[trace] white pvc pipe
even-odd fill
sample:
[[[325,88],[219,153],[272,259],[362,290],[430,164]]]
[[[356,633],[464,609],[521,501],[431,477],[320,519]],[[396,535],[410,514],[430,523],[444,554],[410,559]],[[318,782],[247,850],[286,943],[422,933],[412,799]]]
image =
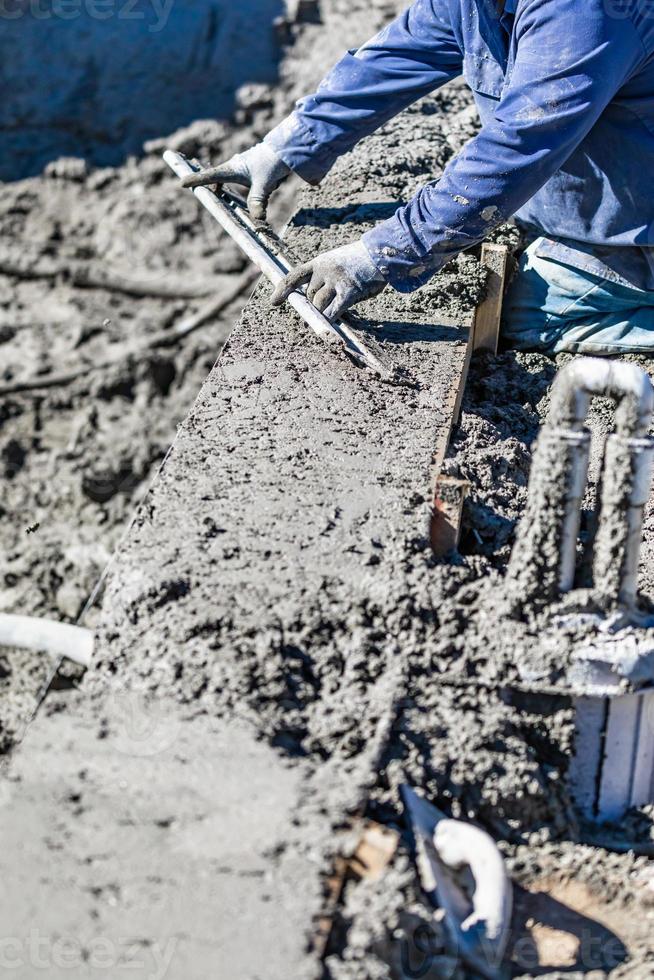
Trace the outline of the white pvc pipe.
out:
[[[643,537],[643,528],[645,508],[649,501],[652,482],[652,474],[654,467],[654,446],[650,440],[632,439],[629,444],[634,472],[634,483],[629,501],[629,508],[624,518],[628,533],[625,561],[621,586],[620,601],[626,605],[632,605],[636,603],[638,592],[638,583],[640,560]]]
[[[472,912],[461,925],[461,932],[466,933],[483,924],[485,934],[493,943],[506,941],[512,906],[512,890],[501,853],[492,837],[479,828],[458,820],[446,819],[437,824],[434,834],[434,845],[443,863],[453,871],[469,867],[475,883],[475,889],[472,898]]]
[[[450,819],[407,785],[402,785],[401,794],[410,822],[416,846],[416,861],[423,889],[435,905],[444,911],[446,925],[461,958],[488,980],[496,980],[504,974],[502,966],[510,932],[512,905],[512,884],[505,870],[502,856],[493,838],[480,829],[461,821]],[[462,886],[462,879],[467,871],[472,877],[475,893],[471,896]]]
[[[552,426],[564,425],[571,422],[574,428],[583,427],[592,398],[598,396],[610,397],[620,403],[624,400],[632,401],[636,410],[636,425],[628,435],[639,436],[646,434],[654,412],[654,389],[648,375],[637,365],[625,362],[598,358],[580,358],[572,361],[559,372],[553,384],[551,394],[552,414],[549,421]]]
[[[94,647],[94,633],[89,629],[39,618],[18,615],[0,614],[0,646],[11,647],[46,653],[54,660],[64,657],[86,668],[90,665]]]
[[[572,590],[574,586],[577,554],[577,543],[581,520],[581,510],[588,477],[591,439],[589,433],[585,432],[553,430],[544,429],[540,439],[549,439],[559,446],[561,452],[570,453],[570,468],[563,501],[564,517],[561,531],[559,577],[559,589],[564,593]]]
[[[627,607],[632,607],[637,603],[639,569],[643,535],[643,527],[645,508],[649,500],[654,466],[654,444],[651,439],[634,438],[627,439],[617,434],[611,434],[606,441],[603,481],[603,498],[619,492],[616,480],[619,459],[628,453],[630,465],[630,476],[633,482],[630,495],[617,519],[622,529],[625,550],[620,571],[619,595],[609,597]],[[600,510],[600,522],[595,541],[594,581],[599,591],[607,580],[611,580],[611,569],[603,567],[607,561],[612,564],[617,560],[612,553],[612,544],[619,529],[615,527],[616,514],[606,515]]]

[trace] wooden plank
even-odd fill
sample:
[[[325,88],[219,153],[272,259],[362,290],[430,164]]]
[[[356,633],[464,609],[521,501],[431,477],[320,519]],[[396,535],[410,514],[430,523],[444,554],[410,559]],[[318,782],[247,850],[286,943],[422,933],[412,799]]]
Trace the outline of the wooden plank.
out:
[[[470,487],[467,481],[452,477],[442,476],[437,481],[430,530],[430,539],[432,548],[436,557],[444,557],[459,546],[463,506]]]
[[[456,397],[452,420],[452,427],[458,424],[465,387],[473,352],[479,350],[487,350],[496,355],[498,348],[503,298],[506,284],[509,252],[506,246],[484,243],[482,247],[481,262],[489,271],[489,277],[486,295],[475,311],[472,323],[471,331],[460,372],[454,379],[453,386],[456,393]]]
[[[489,271],[488,289],[485,298],[476,311],[474,326],[473,350],[487,350],[496,355],[498,348],[502,307],[505,287],[509,253],[506,246],[485,243],[482,247],[481,262]]]
[[[399,842],[399,834],[392,829],[373,821],[367,821],[357,848],[350,861],[351,871],[360,878],[375,880],[379,879],[395,856]]]
[[[474,330],[475,326],[474,321],[471,326],[461,364],[459,373],[455,375],[452,386],[455,393],[455,398],[452,416],[451,431],[459,422],[463,399],[474,347]]]
[[[400,838],[397,831],[371,820],[365,820],[363,825],[356,849],[349,858],[339,854],[335,860],[334,871],[326,883],[326,900],[324,912],[319,921],[313,940],[313,947],[321,957],[327,952],[336,913],[347,880],[351,878],[374,880],[378,880],[394,859],[398,848]],[[353,833],[353,828],[349,827],[348,834]]]
[[[459,545],[463,503],[469,489],[468,483],[439,475],[452,431],[459,421],[463,398],[473,352],[479,350],[486,350],[497,354],[501,321],[502,304],[506,282],[509,252],[506,246],[485,243],[482,247],[481,262],[490,271],[486,296],[476,309],[465,347],[454,371],[450,390],[451,422],[446,441],[441,441],[434,459],[435,487],[433,508],[429,531],[432,548],[436,557],[444,557]]]

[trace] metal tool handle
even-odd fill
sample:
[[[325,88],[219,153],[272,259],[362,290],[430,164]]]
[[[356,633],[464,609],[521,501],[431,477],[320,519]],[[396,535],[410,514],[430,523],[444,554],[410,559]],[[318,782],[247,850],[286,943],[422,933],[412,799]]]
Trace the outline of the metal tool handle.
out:
[[[231,194],[224,200],[209,188],[200,186],[192,190],[201,203],[248,257],[273,285],[278,285],[293,266],[281,248],[269,249],[262,242],[258,231],[245,207]],[[387,365],[361,342],[352,329],[343,323],[331,323],[310,301],[302,291],[293,291],[288,298],[289,303],[318,336],[327,341],[338,341],[358,364],[385,376],[392,373]],[[197,172],[192,163],[179,153],[167,149],[162,157],[178,177],[182,178]],[[226,202],[228,198],[233,206]]]
[[[229,206],[221,201],[208,187],[198,187],[193,189],[194,194],[248,257],[260,270],[273,285],[277,286],[291,269],[277,256],[272,255],[236,217]],[[288,300],[290,304],[316,333],[323,338],[331,334],[341,337],[332,325],[310,302],[304,295],[293,291]],[[169,150],[164,153],[163,158],[180,179],[196,172],[187,159],[178,153]]]

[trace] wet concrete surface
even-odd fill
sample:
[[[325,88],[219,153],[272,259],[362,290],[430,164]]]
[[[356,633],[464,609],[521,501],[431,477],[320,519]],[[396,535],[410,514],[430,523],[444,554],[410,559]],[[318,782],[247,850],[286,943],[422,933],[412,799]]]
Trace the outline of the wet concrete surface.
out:
[[[183,428],[111,574],[106,593],[97,660],[84,682],[84,718],[95,719],[95,740],[106,741],[120,721],[106,698],[136,694],[157,701],[172,728],[208,716],[236,729],[246,724],[246,743],[272,745],[280,768],[303,792],[298,793],[276,778],[277,796],[256,809],[255,822],[287,824],[284,846],[306,886],[296,890],[286,877],[296,941],[280,967],[279,976],[294,974],[321,910],[322,884],[339,838],[336,831],[365,801],[401,691],[402,646],[407,610],[391,629],[383,614],[402,589],[407,545],[429,562],[426,539],[434,453],[444,453],[466,347],[468,329],[449,319],[440,326],[433,304],[423,307],[388,293],[367,306],[365,330],[374,336],[405,380],[392,386],[356,368],[341,354],[331,351],[288,311],[270,313],[264,287],[244,315]],[[305,222],[288,234],[291,245],[310,253],[357,231],[337,218],[310,231]],[[173,798],[183,807],[188,790],[176,747],[167,771]],[[77,796],[77,762],[68,751],[59,759],[58,783]],[[221,939],[221,956],[237,961],[241,932],[232,928]],[[51,745],[47,712],[31,727],[30,736]],[[42,837],[24,871],[35,874],[48,842]],[[89,913],[86,891],[76,886],[74,903],[83,918]],[[159,852],[145,847],[145,866],[155,875]],[[255,876],[250,882],[254,920],[262,882]],[[219,778],[220,745],[205,735],[197,754],[216,748]],[[258,763],[244,768],[257,800]],[[120,825],[121,816],[111,809],[94,823]],[[75,703],[65,710],[67,731],[78,726]],[[240,976],[258,976],[260,957],[251,967],[241,960]],[[303,215],[315,201],[322,208],[321,192],[307,191]],[[109,751],[101,766],[121,768],[123,763]],[[58,837],[72,833],[72,816],[54,831]],[[265,853],[270,873],[279,860],[275,847]],[[45,907],[42,928],[58,928]],[[156,789],[148,784],[144,806],[149,807]],[[22,753],[32,751],[26,742],[14,771],[20,779]],[[67,878],[68,858],[59,869],[58,883]],[[28,921],[16,911],[16,933]],[[197,827],[196,846],[200,849],[205,830]],[[238,906],[239,922],[251,914]],[[266,944],[254,944],[263,957]]]
[[[256,740],[242,723],[201,714],[180,723],[173,706],[161,701],[148,706],[136,696],[126,693],[90,703],[85,696],[51,694],[45,712],[31,728],[0,799],[2,834],[2,971],[11,976],[96,977],[128,975],[145,978],[267,977],[276,980],[308,974],[305,959],[306,912],[319,906],[320,883],[288,845],[288,830],[302,796],[306,766],[286,764],[278,752]]]
[[[289,111],[294,99],[310,90],[341,52],[345,28],[362,42],[390,13],[394,4],[358,5],[328,0],[321,5],[322,23],[296,25],[282,55],[277,85],[244,85],[235,93],[236,109],[231,117],[198,121],[173,134],[147,142],[141,154],[116,167],[94,167],[83,158],[61,158],[33,178],[3,183],[0,198],[0,348],[2,352],[0,466],[4,488],[0,520],[0,606],[4,611],[44,616],[94,626],[102,599],[102,575],[188,411],[253,288],[239,285],[246,261],[189,195],[182,195],[160,155],[167,145],[214,164],[253,144]],[[40,662],[10,653],[3,655],[0,742],[6,751],[21,734],[47,674]],[[273,202],[272,219],[280,227],[294,210],[298,183],[290,182]],[[174,336],[177,329],[222,294],[233,298],[186,337]],[[140,285],[141,293],[80,285],[75,276],[89,274]]]

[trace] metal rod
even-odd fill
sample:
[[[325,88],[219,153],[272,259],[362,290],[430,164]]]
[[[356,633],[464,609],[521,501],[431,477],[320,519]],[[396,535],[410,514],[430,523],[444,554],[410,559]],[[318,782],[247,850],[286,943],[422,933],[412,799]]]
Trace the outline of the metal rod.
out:
[[[200,202],[273,285],[278,285],[292,268],[292,264],[285,255],[282,248],[276,246],[274,251],[262,243],[263,233],[258,230],[237,198],[227,194],[223,200],[208,187],[196,187],[193,192]],[[289,303],[318,336],[325,340],[337,340],[361,365],[385,375],[389,370],[356,336],[352,330],[342,323],[332,323],[311,303],[302,291],[294,291],[288,298]],[[164,160],[178,177],[182,178],[196,172],[197,168],[181,154],[167,149],[163,155]]]

